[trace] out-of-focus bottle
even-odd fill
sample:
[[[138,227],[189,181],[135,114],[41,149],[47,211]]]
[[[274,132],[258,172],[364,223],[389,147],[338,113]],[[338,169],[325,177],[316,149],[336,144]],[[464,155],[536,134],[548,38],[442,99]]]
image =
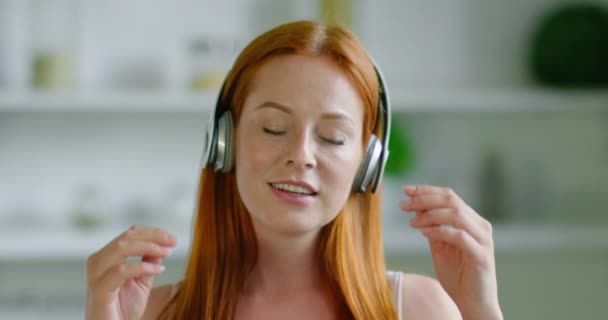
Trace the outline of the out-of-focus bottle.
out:
[[[32,70],[31,81],[34,88],[47,90],[68,89],[74,87],[76,80],[77,50],[79,25],[80,1],[74,0],[33,0],[30,7],[31,52]]]
[[[320,0],[320,14],[322,22],[326,24],[337,24],[352,27],[353,21],[353,7],[352,9],[353,0]]]
[[[188,58],[190,65],[189,69],[190,71],[189,77],[190,87],[193,91],[203,91],[216,90],[220,88],[230,68],[235,57],[236,40],[230,36],[210,35],[201,35],[191,39],[188,45]]]
[[[97,185],[89,183],[84,183],[76,187],[74,201],[71,210],[71,218],[73,226],[78,229],[92,229],[100,227],[106,223],[104,216],[107,217],[107,214],[104,209],[104,200],[100,189]]]
[[[479,208],[480,214],[492,222],[499,222],[507,219],[506,198],[506,190],[503,157],[496,147],[488,147],[482,155],[479,179],[479,199],[480,203]]]

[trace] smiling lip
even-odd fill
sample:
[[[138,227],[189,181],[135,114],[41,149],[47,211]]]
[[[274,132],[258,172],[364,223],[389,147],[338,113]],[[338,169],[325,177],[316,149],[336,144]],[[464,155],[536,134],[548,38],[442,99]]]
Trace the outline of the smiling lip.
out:
[[[302,206],[310,204],[311,202],[315,200],[318,193],[308,184],[304,182],[300,182],[292,180],[285,180],[283,181],[279,181],[268,184],[270,188],[272,193],[279,199],[289,204],[294,205]],[[315,193],[311,195],[301,194],[296,194],[278,189],[273,187],[272,184],[280,184],[287,184],[299,186],[303,187],[314,192]]]
[[[271,182],[270,184],[286,184],[290,185],[299,186],[307,189],[311,191],[316,195],[319,192],[309,184],[303,181],[291,180],[282,180],[280,181]]]

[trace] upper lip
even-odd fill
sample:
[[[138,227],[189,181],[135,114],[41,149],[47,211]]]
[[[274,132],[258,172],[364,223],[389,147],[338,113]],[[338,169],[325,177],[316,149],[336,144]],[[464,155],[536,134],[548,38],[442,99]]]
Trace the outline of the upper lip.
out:
[[[269,182],[272,184],[286,184],[290,185],[299,186],[307,189],[316,194],[317,193],[318,193],[316,189],[314,188],[309,184],[303,181],[293,180],[283,180],[279,181]]]

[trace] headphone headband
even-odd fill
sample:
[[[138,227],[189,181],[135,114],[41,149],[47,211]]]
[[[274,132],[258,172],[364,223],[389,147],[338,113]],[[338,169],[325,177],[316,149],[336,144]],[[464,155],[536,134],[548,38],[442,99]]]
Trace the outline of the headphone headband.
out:
[[[388,94],[382,74],[372,59],[373,67],[377,77],[379,86],[378,116],[361,164],[353,182],[352,190],[358,192],[365,192],[369,184],[372,192],[376,191],[381,182],[388,157],[391,119],[391,108]],[[227,80],[225,79],[222,84],[216,103],[205,133],[204,152],[201,165],[205,168],[213,166],[215,171],[228,172],[232,170],[234,160],[233,151],[233,120],[230,110],[221,103]],[[373,133],[379,130],[382,136],[379,138]]]
[[[382,137],[381,137],[383,148],[379,160],[379,166],[377,173],[372,181],[372,192],[375,192],[381,182],[388,158],[389,154],[389,145],[391,121],[391,108],[389,96],[385,83],[383,75],[376,63],[372,60],[379,84],[379,92],[378,117],[382,122],[377,121],[375,129],[379,126],[382,126]]]

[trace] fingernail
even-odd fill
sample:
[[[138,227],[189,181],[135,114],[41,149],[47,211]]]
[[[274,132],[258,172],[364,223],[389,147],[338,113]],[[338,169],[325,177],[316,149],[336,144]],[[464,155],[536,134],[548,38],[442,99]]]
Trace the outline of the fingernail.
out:
[[[405,192],[410,193],[414,193],[416,190],[416,186],[409,185],[404,188]]]
[[[166,267],[164,265],[160,265],[158,268],[159,272],[161,272],[165,271]]]
[[[175,242],[177,240],[175,236],[171,234],[168,234],[167,237],[170,242]]]

